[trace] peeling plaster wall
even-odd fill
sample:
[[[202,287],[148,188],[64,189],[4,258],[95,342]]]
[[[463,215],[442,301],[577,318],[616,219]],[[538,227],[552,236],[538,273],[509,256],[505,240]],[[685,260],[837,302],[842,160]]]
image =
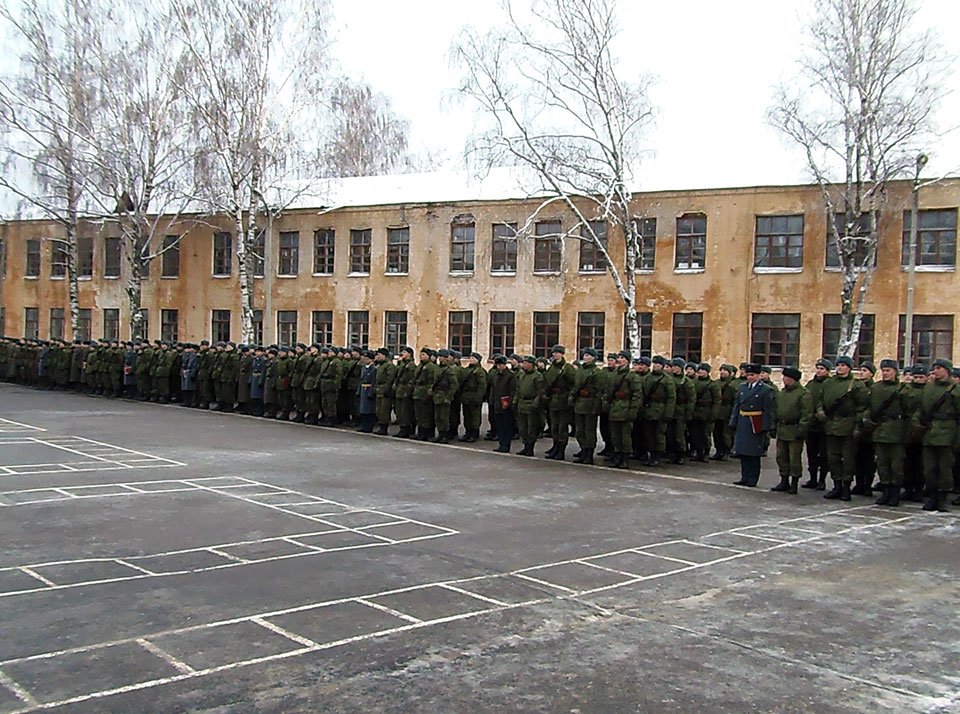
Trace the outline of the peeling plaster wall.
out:
[[[619,349],[623,343],[623,308],[608,274],[580,274],[578,241],[564,240],[562,273],[542,276],[533,273],[533,238],[520,238],[516,275],[491,275],[492,224],[507,221],[522,224],[536,204],[524,200],[343,208],[327,212],[299,209],[274,221],[270,264],[276,271],[277,237],[280,231],[300,231],[299,276],[273,278],[272,329],[265,324],[267,337],[276,340],[275,311],[298,310],[298,340],[311,342],[311,311],[333,310],[335,343],[346,343],[348,310],[369,310],[371,346],[383,343],[385,310],[408,312],[408,344],[436,346],[447,344],[447,311],[472,310],[474,350],[488,354],[490,311],[515,311],[516,350],[532,351],[533,311],[560,311],[560,342],[575,345],[579,311],[605,311],[606,349]],[[826,217],[818,187],[798,186],[646,193],[635,196],[637,215],[657,218],[656,265],[652,272],[637,275],[637,310],[653,313],[653,353],[669,354],[674,312],[703,312],[703,358],[713,363],[742,361],[749,353],[751,313],[794,312],[801,314],[801,366],[809,370],[820,355],[823,313],[839,313],[840,273],[825,270]],[[160,309],[179,309],[179,339],[198,340],[210,336],[212,309],[231,309],[231,334],[236,339],[241,333],[236,266],[231,277],[212,277],[214,226],[207,221],[181,241],[180,278],[161,279],[160,258],[151,263],[150,278],[144,281],[143,304],[149,311],[149,337],[160,336]],[[7,335],[22,335],[25,306],[40,308],[40,336],[48,335],[50,307],[68,307],[66,281],[50,278],[50,242],[42,243],[41,278],[24,278],[26,238],[48,238],[56,228],[43,220],[11,223],[7,235],[7,273],[2,285]],[[876,314],[875,357],[895,356],[899,315],[905,312],[907,275],[900,265],[902,212],[910,207],[910,183],[892,184],[887,210],[881,220],[877,268],[865,312]],[[804,266],[801,272],[756,273],[753,267],[755,216],[804,213]],[[93,308],[92,337],[102,336],[102,309],[121,308],[121,335],[129,335],[123,279],[103,279],[103,242],[95,240],[94,278],[80,281],[80,306]],[[675,220],[685,212],[707,215],[707,268],[697,272],[674,271]],[[955,314],[960,278],[952,271],[918,272],[915,314]],[[451,221],[464,214],[472,214],[476,222],[475,271],[464,276],[449,272]],[[386,275],[387,227],[410,226],[410,269],[407,275]],[[336,232],[335,270],[333,276],[313,276],[313,230],[332,227]],[[349,276],[349,233],[352,228],[372,228],[370,276]],[[960,202],[960,179],[950,179],[921,189],[921,208],[956,208]],[[613,262],[622,262],[622,242],[610,234]],[[258,278],[254,306],[263,308],[264,280]],[[570,225],[572,218],[558,210],[554,215]],[[960,324],[954,324],[954,357]],[[223,220],[221,229],[230,231],[230,221]]]

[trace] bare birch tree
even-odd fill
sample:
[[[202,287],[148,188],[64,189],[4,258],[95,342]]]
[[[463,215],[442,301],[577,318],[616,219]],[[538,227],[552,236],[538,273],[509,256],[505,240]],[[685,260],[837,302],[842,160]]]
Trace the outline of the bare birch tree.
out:
[[[809,170],[821,190],[827,214],[828,237],[838,257],[842,280],[840,299],[841,329],[837,355],[854,356],[870,285],[875,270],[878,241],[887,203],[889,181],[913,175],[918,154],[934,137],[934,113],[943,94],[942,73],[944,67],[933,35],[914,31],[915,10],[909,0],[821,0],[808,29],[809,47],[799,63],[799,79],[779,89],[767,119],[805,152]]]
[[[127,7],[102,6],[99,20],[112,19],[129,30],[121,36],[101,37],[96,48],[96,66],[102,106],[93,124],[90,140],[91,146],[92,197],[109,227],[116,224],[120,234],[131,337],[143,337],[142,281],[151,261],[179,245],[179,240],[192,226],[179,220],[185,211],[198,208],[194,169],[197,148],[187,118],[187,105],[178,88],[191,77],[191,66],[185,45],[179,41],[167,11],[156,11],[150,6],[140,6],[132,14]],[[164,242],[171,226],[180,222],[176,241]]]
[[[409,124],[394,114],[387,97],[373,91],[369,85],[344,78],[337,82],[331,90],[332,135],[323,149],[323,165],[330,177],[345,177],[375,175],[391,173],[409,162],[408,145]]]
[[[81,221],[87,213],[89,193],[86,152],[92,119],[97,110],[92,38],[97,34],[89,0],[26,0],[13,6],[3,5],[0,15],[13,30],[13,47],[22,49],[14,74],[0,79],[0,126],[3,132],[2,150],[4,171],[0,175],[0,185],[19,198],[22,204],[58,224],[61,234],[50,237],[68,285],[70,320],[74,336],[78,332],[79,300],[77,239]]]
[[[639,77],[635,83],[622,80],[613,47],[618,31],[614,0],[535,0],[527,18],[521,18],[515,5],[505,1],[506,18],[502,28],[481,36],[467,29],[452,49],[454,58],[465,72],[460,90],[483,110],[489,128],[477,135],[467,151],[483,166],[518,165],[533,171],[539,182],[538,193],[546,197],[519,232],[526,234],[538,217],[563,208],[576,219],[556,238],[590,242],[604,259],[610,276],[626,311],[629,349],[639,355],[640,333],[636,310],[636,273],[643,246],[639,223],[633,212],[629,180],[639,161],[641,133],[652,122],[653,110],[648,97],[649,77]],[[606,222],[611,236],[619,235],[624,241],[623,261],[615,264],[596,222]]]
[[[325,88],[327,53],[327,2],[301,3],[289,0],[172,0],[173,14],[181,38],[187,47],[193,69],[191,79],[179,88],[190,104],[192,124],[203,150],[195,163],[211,212],[224,212],[232,218],[237,236],[238,271],[243,341],[253,340],[254,266],[265,257],[255,252],[263,226],[258,226],[258,216],[265,214],[272,220],[285,199],[277,197],[303,190],[305,157],[317,155],[303,146],[304,137],[317,134],[311,129]],[[301,180],[287,192],[295,179]]]

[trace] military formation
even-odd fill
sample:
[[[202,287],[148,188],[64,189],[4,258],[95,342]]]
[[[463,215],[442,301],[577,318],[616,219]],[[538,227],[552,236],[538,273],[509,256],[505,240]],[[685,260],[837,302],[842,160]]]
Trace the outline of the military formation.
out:
[[[770,490],[795,495],[800,488],[824,491],[824,498],[845,500],[879,491],[878,505],[897,506],[902,500],[922,501],[924,510],[946,510],[950,491],[960,492],[960,371],[944,359],[900,370],[895,360],[861,364],[857,370],[849,357],[817,361],[814,375],[804,383],[799,369],[783,368],[781,388],[772,381],[770,368],[758,364],[721,365],[714,377],[712,365],[659,356],[634,358],[627,351],[602,355],[588,347],[570,362],[562,345],[552,347],[550,359],[515,354],[491,356],[485,367],[482,355],[441,349],[403,347],[398,351],[298,344],[294,346],[250,346],[228,342],[172,343],[165,341],[50,341],[3,337],[0,341],[0,379],[25,385],[163,403],[314,425],[354,427],[363,432],[436,443],[494,441],[498,452],[509,453],[518,439],[520,456],[535,457],[538,442],[550,440],[544,458],[565,461],[571,439],[577,441],[573,462],[592,465],[599,456],[612,468],[629,469],[632,461],[647,466],[740,459],[741,475],[737,486],[756,487],[762,461],[773,442],[780,481]],[[489,427],[482,433],[484,406]],[[804,452],[808,478],[803,484]]]

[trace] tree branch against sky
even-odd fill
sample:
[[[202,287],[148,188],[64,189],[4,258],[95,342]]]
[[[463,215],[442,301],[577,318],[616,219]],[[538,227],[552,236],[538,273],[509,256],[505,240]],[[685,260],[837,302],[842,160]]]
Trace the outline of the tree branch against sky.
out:
[[[504,2],[505,19],[500,28],[483,34],[467,28],[452,48],[453,58],[464,73],[459,91],[481,110],[485,125],[468,146],[468,157],[481,168],[516,164],[533,173],[545,198],[520,231],[525,236],[540,217],[555,215],[557,211],[568,211],[575,219],[556,240],[589,242],[602,255],[627,315],[628,344],[639,355],[640,333],[636,315],[636,270],[643,247],[629,185],[640,158],[643,133],[653,121],[653,109],[648,94],[650,79],[644,76],[631,83],[621,78],[613,45],[618,29],[614,0],[535,0],[527,13],[517,4]],[[594,222],[605,222],[609,235],[623,238],[623,260],[616,264]]]
[[[822,0],[808,28],[809,48],[800,60],[798,79],[779,89],[767,119],[803,150],[811,175],[821,189],[828,220],[828,236],[838,255],[842,279],[840,299],[841,325],[838,355],[854,355],[876,260],[881,223],[886,217],[889,181],[913,176],[918,154],[936,148],[935,113],[944,95],[946,61],[933,34],[915,29],[915,5],[909,0]]]

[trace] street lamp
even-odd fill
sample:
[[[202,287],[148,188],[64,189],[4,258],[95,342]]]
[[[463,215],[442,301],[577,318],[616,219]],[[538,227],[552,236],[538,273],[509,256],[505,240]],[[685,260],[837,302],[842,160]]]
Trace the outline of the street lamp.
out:
[[[912,191],[911,224],[910,228],[907,271],[908,275],[907,301],[904,331],[904,366],[913,365],[913,328],[914,306],[916,271],[916,254],[917,250],[920,173],[928,161],[927,154],[920,153],[916,159],[916,167]]]

